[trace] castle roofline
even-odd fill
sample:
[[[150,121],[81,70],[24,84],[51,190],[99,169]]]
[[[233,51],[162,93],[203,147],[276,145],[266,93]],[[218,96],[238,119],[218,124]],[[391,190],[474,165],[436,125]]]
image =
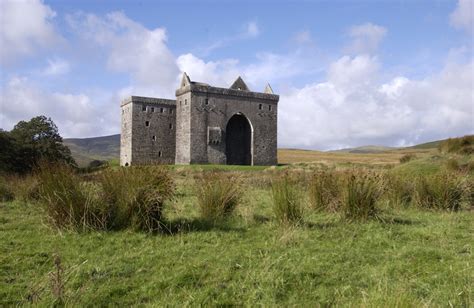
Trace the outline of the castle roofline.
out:
[[[198,93],[207,93],[211,94],[224,95],[238,97],[244,97],[255,98],[265,100],[269,100],[273,101],[278,102],[279,98],[279,95],[267,93],[255,92],[238,90],[218,87],[212,87],[214,86],[196,84],[190,83],[192,84],[180,88],[176,90],[176,97],[189,92]]]
[[[138,96],[131,96],[126,98],[122,101],[121,106],[123,106],[133,102],[134,103],[139,103],[152,104],[161,105],[176,106],[176,100],[167,99],[161,98],[148,97]]]

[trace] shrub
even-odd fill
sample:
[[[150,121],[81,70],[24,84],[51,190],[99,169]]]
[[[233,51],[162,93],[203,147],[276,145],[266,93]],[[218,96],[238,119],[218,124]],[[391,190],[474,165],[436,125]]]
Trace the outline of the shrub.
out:
[[[283,178],[277,179],[272,182],[272,192],[273,208],[277,221],[283,224],[295,224],[299,223],[302,219],[303,215],[303,210],[300,193],[298,191],[296,185],[289,180],[288,175],[285,175]]]
[[[313,208],[320,210],[328,210],[333,211],[337,210],[340,205],[341,201],[340,176],[335,172],[326,171],[322,171],[313,174],[312,178],[310,180],[309,187],[308,192],[309,190],[310,203]]]
[[[140,230],[151,232],[159,230],[162,226],[164,202],[169,199],[174,195],[174,184],[168,170],[163,167],[157,166],[133,166],[135,167],[122,168],[115,170],[106,170],[101,176],[99,180],[102,186],[103,194],[103,202],[107,209],[107,229],[121,229],[129,227]]]
[[[14,194],[11,188],[11,187],[7,181],[7,179],[2,176],[0,176],[0,202],[4,202],[11,201],[14,199]]]
[[[415,188],[415,204],[422,208],[455,211],[460,209],[464,200],[468,198],[468,192],[469,188],[466,185],[466,179],[453,172],[443,172],[430,176],[417,178]]]
[[[409,153],[404,155],[399,159],[400,163],[406,163],[412,160],[417,158],[418,157],[414,154]]]
[[[202,179],[197,182],[198,183],[196,188],[197,198],[200,213],[202,218],[206,220],[213,221],[229,217],[234,211],[240,200],[241,196],[239,185],[236,181],[235,177],[230,177],[221,173],[211,172],[204,175]]]
[[[78,231],[82,231],[90,229],[100,229],[104,228],[105,218],[104,212],[101,208],[102,206],[96,187],[89,183],[82,183],[72,168],[63,164],[43,164],[40,168],[38,173],[39,185],[39,201],[44,207],[51,223],[55,226],[59,228],[73,229]]]
[[[381,194],[382,190],[382,180],[380,176],[369,172],[360,172],[348,174],[346,181],[343,207],[343,213],[346,219],[351,220],[365,220],[376,217],[378,212],[376,206],[377,201]]]

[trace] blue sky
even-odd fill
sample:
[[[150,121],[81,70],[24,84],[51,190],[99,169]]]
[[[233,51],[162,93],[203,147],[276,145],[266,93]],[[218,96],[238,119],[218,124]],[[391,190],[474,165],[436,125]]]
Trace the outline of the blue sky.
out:
[[[219,86],[229,86],[238,75],[242,75],[252,90],[262,91],[267,81],[280,96],[278,146],[317,149],[329,149],[370,144],[401,146],[442,138],[473,133],[473,10],[471,1],[255,1],[78,1],[0,0],[1,78],[1,102],[0,127],[9,130],[18,121],[42,114],[53,117],[64,137],[85,137],[119,133],[119,101],[129,95],[172,97],[182,71],[187,71],[192,80],[207,82]]]

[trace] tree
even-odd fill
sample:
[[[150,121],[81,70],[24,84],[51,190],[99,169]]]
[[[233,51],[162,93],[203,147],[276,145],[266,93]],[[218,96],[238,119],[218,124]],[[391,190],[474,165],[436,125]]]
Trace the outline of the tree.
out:
[[[15,125],[13,129],[9,134],[12,139],[14,144],[11,150],[15,152],[14,164],[16,171],[21,173],[31,171],[40,161],[57,162],[63,162],[75,166],[77,165],[71,155],[69,148],[62,143],[62,137],[59,135],[57,127],[51,119],[44,116],[37,116],[28,121],[21,121]]]
[[[17,150],[15,141],[9,132],[0,129],[0,172],[4,173],[8,173],[16,171],[15,169],[16,163],[17,154],[18,150]]]

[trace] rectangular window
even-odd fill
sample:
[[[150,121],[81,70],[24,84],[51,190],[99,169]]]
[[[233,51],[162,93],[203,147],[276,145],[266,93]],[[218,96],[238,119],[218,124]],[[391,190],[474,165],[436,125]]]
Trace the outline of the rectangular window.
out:
[[[160,108],[160,113],[163,113],[164,112],[164,108]]]
[[[159,158],[160,157],[162,157],[162,152],[160,150],[158,153]]]
[[[205,101],[205,105],[208,105],[209,103],[209,101],[206,97]]]
[[[155,112],[155,108],[153,107],[151,107],[151,112]]]
[[[169,124],[169,129],[173,129],[173,124]]]
[[[155,141],[156,141],[156,136],[152,136],[152,140]]]
[[[262,110],[262,104],[259,104],[259,110]]]
[[[147,107],[146,106],[142,106],[142,111],[146,111],[145,112],[147,111]]]
[[[145,121],[145,126],[148,127],[150,126],[150,122],[149,121]]]
[[[185,105],[187,105],[187,99],[185,99]]]
[[[170,108],[170,112],[168,113],[173,114],[173,109]]]
[[[270,104],[268,107],[269,112],[270,111],[272,110],[272,106]]]

